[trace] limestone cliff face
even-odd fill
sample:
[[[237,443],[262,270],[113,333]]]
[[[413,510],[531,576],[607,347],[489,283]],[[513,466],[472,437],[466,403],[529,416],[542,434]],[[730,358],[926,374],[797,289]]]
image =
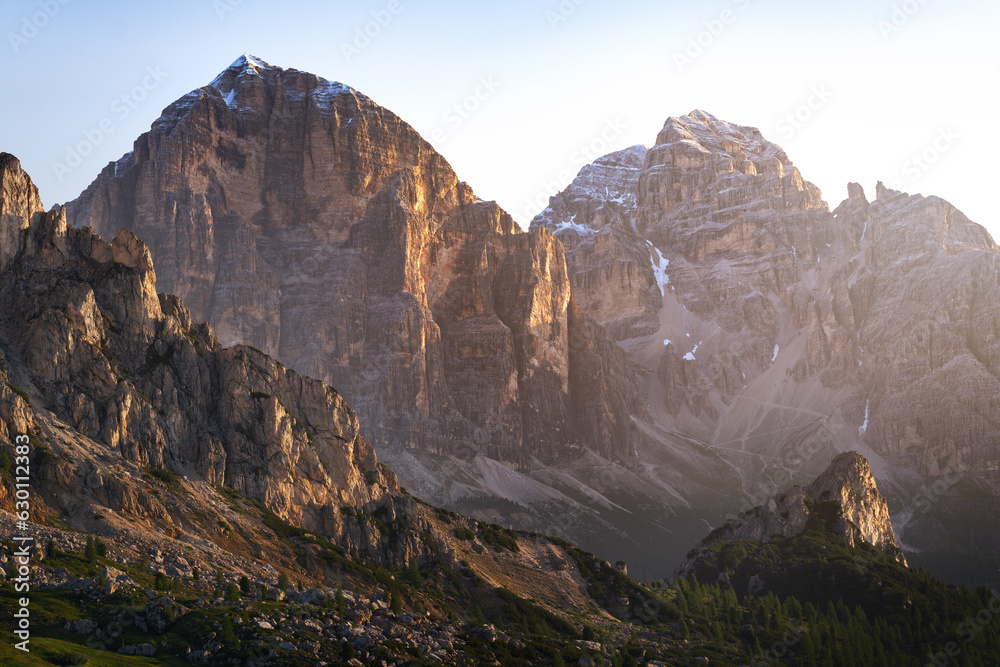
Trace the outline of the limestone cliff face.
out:
[[[64,208],[43,212],[34,186],[11,155],[0,156],[1,209],[11,212],[3,222],[4,262],[0,267],[0,296],[5,308],[0,320],[0,433],[9,444],[15,435],[39,434],[42,421],[74,434],[57,457],[38,439],[34,446],[36,492],[56,509],[80,495],[131,517],[152,517],[162,525],[172,523],[161,502],[142,491],[142,481],[123,475],[119,462],[141,469],[171,469],[208,484],[224,486],[264,505],[291,523],[335,537],[356,550],[382,556],[383,536],[359,529],[355,509],[392,516],[412,510],[413,501],[400,493],[395,476],[381,464],[360,431],[357,416],[334,389],[289,370],[264,353],[246,347],[222,348],[208,325],[197,325],[176,297],[157,294],[153,265],[147,247],[126,229],[109,244],[86,228],[67,227]],[[83,441],[101,444],[101,452],[85,448]]]
[[[570,320],[570,284],[563,247],[546,229],[520,234],[511,218],[494,204],[480,201],[436,152],[399,118],[352,89],[297,70],[277,68],[245,55],[212,82],[175,102],[135,144],[134,151],[110,166],[67,210],[70,222],[112,237],[125,226],[145,241],[157,265],[160,289],[181,296],[196,321],[209,320],[223,344],[243,343],[257,346],[300,372],[337,386],[360,413],[370,438],[381,446],[473,456],[480,453],[518,463],[532,456],[556,456],[586,445],[614,458],[631,450],[626,409],[615,406],[588,416],[585,428],[575,417],[578,406],[617,393],[621,382],[590,366],[588,385],[575,384],[573,340],[585,348],[595,341]]]
[[[654,277],[648,270],[648,250],[645,242],[635,234],[630,221],[634,218],[636,190],[647,151],[644,146],[635,146],[625,150],[610,154],[583,168],[575,180],[532,222],[532,228],[549,228],[564,243],[574,296],[582,310],[597,320],[615,338],[620,340],[648,334],[658,329],[658,313],[661,295]]]
[[[805,180],[784,152],[754,128],[735,125],[700,111],[667,122],[635,173],[641,150],[612,154],[592,165],[531,224],[552,231],[567,245],[573,293],[584,312],[609,326],[633,359],[650,371],[646,389],[654,422],[707,444],[745,472],[744,489],[761,499],[797,477],[813,476],[838,452],[856,447],[873,459],[882,474],[911,469],[928,476],[957,471],[992,475],[998,468],[1000,435],[987,416],[1000,398],[996,326],[1000,254],[988,233],[941,199],[905,195],[880,187],[875,202],[868,202],[860,185],[850,184],[847,200],[831,213],[816,187]],[[611,261],[634,272],[635,280],[599,281]],[[646,322],[654,311],[657,329],[641,337],[635,326],[621,327],[622,317]],[[651,287],[655,298],[653,308],[636,309]],[[619,311],[604,304],[622,302]],[[625,285],[632,298],[621,297]]]
[[[861,542],[870,544],[892,556],[898,562],[906,566],[906,560],[891,523],[888,506],[878,489],[867,460],[855,451],[837,455],[826,470],[805,488],[797,486],[769,498],[760,506],[740,514],[739,518],[728,522],[697,545],[675,572],[675,577],[688,574],[697,559],[705,555],[715,543],[741,540],[768,541],[776,536],[793,537],[802,533],[810,525],[825,525],[827,521],[813,522],[813,513],[824,512],[823,503],[832,503],[836,516],[832,526],[827,526],[853,546]]]
[[[1000,251],[987,231],[941,198],[903,194],[878,185],[877,198],[869,204],[860,187],[852,186],[851,197],[834,212],[840,224],[865,230],[858,254],[836,272],[835,300],[847,305],[839,315],[848,329],[856,331],[857,361],[867,407],[864,440],[876,450],[893,459],[912,461],[925,476],[968,472],[993,476],[1000,468],[1000,431],[991,416],[1000,405]]]
[[[804,489],[806,496],[824,502],[832,502],[839,506],[842,515],[836,526],[837,531],[853,546],[856,540],[861,540],[890,554],[899,562],[905,565],[906,561],[894,531],[886,501],[878,489],[868,461],[856,452],[846,452],[835,457],[826,471]]]

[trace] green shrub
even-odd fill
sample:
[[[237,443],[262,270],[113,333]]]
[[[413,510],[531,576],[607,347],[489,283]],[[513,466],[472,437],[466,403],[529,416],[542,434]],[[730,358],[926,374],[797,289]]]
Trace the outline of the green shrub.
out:
[[[272,511],[261,503],[254,503],[261,515],[262,522],[276,534],[279,538],[286,539],[293,537],[301,537],[305,535],[307,531],[292,525],[280,518]]]
[[[484,541],[492,546],[498,552],[506,549],[516,553],[520,551],[515,532],[493,524],[481,524],[480,528]]]
[[[165,468],[147,468],[145,472],[151,477],[159,481],[172,490],[176,491],[181,489],[181,483],[180,476],[175,471]]]
[[[87,656],[78,653],[66,652],[61,651],[55,654],[49,654],[48,658],[51,664],[62,666],[79,666],[88,664],[89,660]]]
[[[346,616],[346,600],[343,593],[342,587],[339,584],[338,586],[335,599],[336,603],[336,611],[338,615],[342,617]]]
[[[231,619],[228,615],[223,621],[222,628],[218,635],[218,639],[222,646],[235,651],[239,651],[241,646],[240,641],[237,636]]]
[[[8,388],[9,388],[30,406],[31,406],[31,401],[27,392],[18,386],[8,381],[7,380],[6,384]]]
[[[344,662],[348,662],[356,657],[356,652],[353,646],[350,642],[346,642],[342,644],[341,653],[341,660]]]
[[[88,536],[86,546],[84,552],[85,559],[91,564],[96,563],[98,554],[94,538],[93,536]]]
[[[423,577],[422,577],[417,560],[413,558],[405,575],[406,581],[414,588],[420,589],[424,583]]]

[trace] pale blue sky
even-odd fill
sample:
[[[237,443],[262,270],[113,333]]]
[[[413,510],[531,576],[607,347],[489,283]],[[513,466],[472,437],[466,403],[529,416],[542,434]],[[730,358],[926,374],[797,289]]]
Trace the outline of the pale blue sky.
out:
[[[0,62],[4,95],[0,128],[0,150],[15,153],[35,180],[47,206],[75,197],[107,163],[120,157],[173,99],[207,83],[245,50],[279,66],[300,68],[353,86],[400,115],[431,141],[484,199],[496,199],[524,225],[588,158],[638,143],[651,145],[666,118],[701,108],[733,122],[760,127],[766,136],[783,146],[808,179],[818,184],[832,206],[846,196],[846,182],[856,180],[873,196],[875,181],[897,182],[904,190],[944,196],[996,234],[1000,229],[991,187],[999,143],[996,83],[1000,58],[992,45],[1000,20],[998,2],[922,0],[822,2],[767,0],[722,0],[706,2],[579,0],[480,2],[393,0],[275,2],[266,0],[188,0],[151,2],[83,0],[6,0],[0,8]],[[375,12],[392,18],[366,43],[353,41]],[[86,141],[96,145],[88,156],[67,160],[68,149]],[[788,123],[786,116],[812,101],[806,122]],[[924,151],[935,162],[924,167],[909,160]],[[685,49],[700,38],[701,52]]]

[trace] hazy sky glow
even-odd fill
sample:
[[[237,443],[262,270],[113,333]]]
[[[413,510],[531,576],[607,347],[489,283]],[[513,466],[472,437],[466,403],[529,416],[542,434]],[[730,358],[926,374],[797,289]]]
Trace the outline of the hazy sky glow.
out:
[[[272,2],[264,0],[188,0],[152,2],[84,0],[7,0],[0,8],[0,60],[5,84],[0,150],[16,154],[37,183],[47,206],[74,198],[108,162],[119,158],[172,100],[208,82],[245,50],[277,65],[305,70],[351,85],[398,114],[433,144],[483,199],[495,199],[524,226],[587,160],[638,143],[651,145],[666,118],[700,108],[732,122],[759,127],[767,137],[783,146],[806,178],[820,186],[832,207],[846,196],[846,182],[858,180],[872,197],[877,179],[910,192],[941,195],[1000,237],[990,184],[1000,150],[996,84],[1000,63],[994,43],[1000,20],[1000,3],[932,0],[840,1],[723,0],[707,2],[576,0],[481,2],[398,0]]]

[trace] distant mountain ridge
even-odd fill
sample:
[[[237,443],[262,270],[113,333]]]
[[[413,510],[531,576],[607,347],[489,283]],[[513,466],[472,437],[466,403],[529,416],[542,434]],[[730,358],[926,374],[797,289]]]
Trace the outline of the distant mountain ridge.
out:
[[[674,434],[664,440],[694,439],[732,463],[754,505],[790,483],[814,476],[838,453],[856,448],[870,460],[901,520],[915,521],[904,530],[913,547],[976,559],[995,551],[992,541],[970,528],[952,535],[953,514],[973,493],[987,516],[996,516],[1000,491],[1000,433],[988,407],[1000,402],[1000,252],[988,232],[941,198],[903,194],[879,185],[871,202],[859,184],[848,185],[848,198],[831,212],[817,188],[804,179],[781,148],[765,139],[757,128],[740,126],[697,111],[667,121],[650,150],[631,149],[609,155],[591,165],[533,221],[532,228],[550,228],[566,246],[571,285],[581,308],[607,327],[646,373],[645,389],[653,422]],[[928,503],[926,489],[942,479],[945,487]]]
[[[595,549],[601,544],[633,559],[693,538],[695,526],[757,503],[786,484],[816,476],[836,454],[854,449],[867,456],[900,517],[921,497],[921,483],[949,472],[997,497],[998,441],[979,401],[998,402],[1000,368],[992,326],[997,249],[987,233],[940,199],[905,196],[880,186],[872,203],[857,184],[834,212],[781,149],[755,129],[728,123],[702,111],[667,121],[651,149],[635,146],[588,164],[523,235],[497,205],[480,201],[439,155],[400,119],[349,87],[244,55],[212,82],[173,103],[129,154],[107,168],[67,210],[70,223],[111,235],[129,227],[148,243],[165,290],[180,293],[196,318],[210,321],[224,343],[251,343],[300,371],[334,384],[357,409],[368,437],[407,487],[439,504],[536,530],[561,531]],[[903,539],[919,547],[938,541],[940,524],[917,517]],[[966,335],[973,318],[981,341]],[[903,287],[926,282],[920,295]]]

